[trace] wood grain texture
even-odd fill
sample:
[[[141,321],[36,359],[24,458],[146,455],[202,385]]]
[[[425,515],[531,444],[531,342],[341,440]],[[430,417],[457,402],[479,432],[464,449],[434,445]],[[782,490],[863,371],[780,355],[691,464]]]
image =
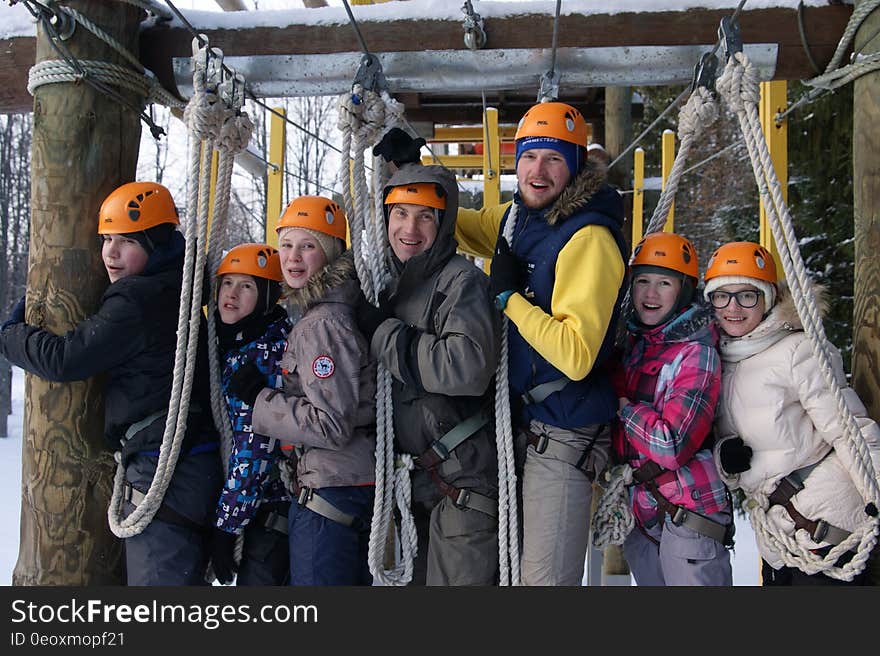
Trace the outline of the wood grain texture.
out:
[[[34,128],[32,152],[32,211],[26,320],[57,334],[63,334],[96,310],[108,283],[96,235],[98,207],[109,192],[135,176],[140,129],[138,116],[85,84],[60,83],[39,87],[34,100]],[[14,585],[102,585],[123,583],[122,545],[109,531],[106,515],[114,472],[112,455],[103,448],[103,380],[99,377],[75,383],[53,383],[28,374],[26,384],[25,421],[23,440],[21,536],[19,556],[13,575]],[[90,0],[69,3],[133,49],[137,49],[138,11],[128,5]],[[85,30],[77,30],[67,46],[77,58],[118,61],[117,55]],[[57,57],[41,30],[37,37],[37,61]],[[136,104],[143,100],[128,96]]]

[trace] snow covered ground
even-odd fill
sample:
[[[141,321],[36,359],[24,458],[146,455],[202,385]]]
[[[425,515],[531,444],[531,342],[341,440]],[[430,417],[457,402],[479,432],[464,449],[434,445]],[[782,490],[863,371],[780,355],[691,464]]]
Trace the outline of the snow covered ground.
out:
[[[8,418],[9,437],[5,439],[0,438],[0,496],[8,501],[0,505],[0,585],[11,585],[13,569],[18,556],[21,485],[21,458],[24,386],[24,375],[21,369],[13,368],[12,399],[13,414]],[[748,521],[740,518],[737,522],[736,549],[732,555],[734,586],[758,585],[759,561],[752,531]]]

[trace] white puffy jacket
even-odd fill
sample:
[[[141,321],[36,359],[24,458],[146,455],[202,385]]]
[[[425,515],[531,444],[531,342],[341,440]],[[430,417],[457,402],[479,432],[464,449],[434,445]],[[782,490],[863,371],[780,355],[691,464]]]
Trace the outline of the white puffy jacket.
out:
[[[719,471],[730,488],[740,487],[750,497],[758,493],[770,495],[783,477],[796,470],[818,463],[804,481],[804,489],[791,497],[795,508],[810,520],[823,520],[849,532],[866,520],[865,504],[849,472],[856,471],[833,396],[825,381],[787,290],[783,290],[779,300],[765,320],[749,334],[740,338],[722,337],[720,347],[723,371],[722,399],[718,406],[716,420],[718,440],[715,451]],[[847,402],[870,449],[875,477],[880,469],[880,427],[866,415],[866,409],[854,391],[847,385],[838,351],[828,343],[834,370]],[[721,442],[738,435],[753,451],[750,468],[738,475],[726,474],[718,457]],[[768,512],[768,517],[781,532],[790,535],[795,531],[794,523],[783,506],[775,505]],[[758,535],[758,548],[763,558],[776,569],[784,564],[777,552]],[[799,544],[811,549],[827,546],[828,542],[816,543],[801,530],[797,536]]]

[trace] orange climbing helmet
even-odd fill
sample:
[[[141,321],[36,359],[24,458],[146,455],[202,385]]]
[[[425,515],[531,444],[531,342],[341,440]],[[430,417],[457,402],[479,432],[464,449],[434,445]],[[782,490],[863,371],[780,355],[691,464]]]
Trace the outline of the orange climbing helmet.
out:
[[[234,247],[225,255],[216,272],[216,276],[233,273],[244,274],[279,282],[283,280],[279,254],[278,250],[267,244],[261,243],[246,243]]]
[[[770,252],[758,243],[741,241],[728,243],[721,246],[712,254],[708,264],[705,276],[705,282],[723,276],[732,276],[753,278],[775,285],[777,281],[777,271],[774,259]]]
[[[336,202],[321,196],[301,196],[290,202],[283,212],[276,229],[279,233],[282,229],[297,227],[317,231],[339,239],[345,242],[347,225],[344,211]]]
[[[587,125],[580,111],[567,104],[559,102],[547,102],[534,105],[528,110],[519,122],[515,136],[515,141],[528,137],[549,137],[572,143],[583,148],[587,148]]]
[[[678,272],[697,280],[699,276],[698,259],[696,251],[691,242],[683,236],[674,233],[660,232],[655,232],[647,235],[636,245],[630,260],[630,267],[646,265],[668,269]]]
[[[390,188],[384,200],[385,205],[404,203],[425,206],[445,211],[446,205],[445,193],[441,186],[432,182],[415,183],[398,185]]]
[[[163,185],[152,182],[130,182],[119,187],[109,194],[102,204],[99,213],[98,234],[120,234],[141,232],[158,225],[168,223],[179,225],[178,214],[170,191]]]

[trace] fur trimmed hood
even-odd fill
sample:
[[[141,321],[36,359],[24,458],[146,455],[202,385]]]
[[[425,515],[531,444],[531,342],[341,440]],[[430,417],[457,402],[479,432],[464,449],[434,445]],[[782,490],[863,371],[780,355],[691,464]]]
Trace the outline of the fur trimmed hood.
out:
[[[312,276],[304,287],[299,289],[291,289],[285,281],[283,288],[283,296],[291,306],[304,311],[316,304],[325,300],[331,292],[341,287],[350,281],[357,281],[352,250],[348,249],[334,261],[326,265]]]
[[[579,173],[566,187],[557,199],[545,212],[545,220],[549,225],[553,225],[573,215],[587,204],[602,187],[606,180],[606,172],[605,168],[588,159]]]

